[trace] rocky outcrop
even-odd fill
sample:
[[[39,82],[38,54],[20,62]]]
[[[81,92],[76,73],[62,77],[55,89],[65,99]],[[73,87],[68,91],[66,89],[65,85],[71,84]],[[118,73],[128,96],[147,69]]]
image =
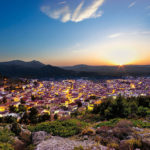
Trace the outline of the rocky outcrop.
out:
[[[29,130],[21,128],[21,131],[19,137],[20,135],[21,140],[22,140],[27,143],[30,143],[31,141],[31,132]]]
[[[14,140],[14,150],[24,150],[25,149],[25,145],[21,140],[16,137]]]
[[[56,136],[52,136],[52,137],[46,140],[41,142],[41,143],[37,145],[36,150],[74,150],[74,147],[77,147],[82,146],[84,148],[91,148],[91,150],[99,150],[99,149],[103,150],[107,150],[107,147],[100,145],[95,146],[95,142],[91,140],[80,141],[76,140],[72,140],[68,138],[63,138]]]
[[[50,134],[49,134],[44,131],[41,131],[37,132],[33,132],[32,135],[32,141],[34,145],[36,145],[50,137]]]

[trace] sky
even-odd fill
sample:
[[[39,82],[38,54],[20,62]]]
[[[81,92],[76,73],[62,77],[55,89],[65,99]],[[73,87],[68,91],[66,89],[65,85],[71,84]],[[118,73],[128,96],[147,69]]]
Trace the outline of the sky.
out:
[[[58,66],[67,66],[80,64],[95,65],[117,65],[134,64],[145,65],[150,64],[150,0],[0,0],[0,61],[16,60],[22,60],[26,61],[37,60],[47,64]]]

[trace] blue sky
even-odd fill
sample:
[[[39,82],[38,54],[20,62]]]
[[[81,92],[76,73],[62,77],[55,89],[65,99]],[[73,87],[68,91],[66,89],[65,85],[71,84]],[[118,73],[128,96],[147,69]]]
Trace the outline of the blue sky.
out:
[[[4,61],[16,59],[26,60],[26,61],[35,59],[47,64],[58,65],[70,65],[81,64],[98,65],[121,64],[150,64],[149,60],[150,54],[150,0],[0,0],[0,61]]]

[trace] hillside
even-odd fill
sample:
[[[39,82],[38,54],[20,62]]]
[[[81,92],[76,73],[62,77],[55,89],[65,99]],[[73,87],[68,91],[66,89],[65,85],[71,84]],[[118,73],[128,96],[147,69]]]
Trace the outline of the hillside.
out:
[[[83,77],[95,79],[94,78],[102,79],[111,78],[120,78],[126,76],[150,76],[150,65],[129,65],[120,67],[118,66],[96,66],[80,65],[65,67],[59,67],[50,65],[46,65],[38,61],[34,60],[32,61],[26,62],[19,60],[13,60],[15,61],[1,62],[0,63],[0,73],[5,76],[12,77],[16,77],[35,78],[78,78]]]
[[[82,72],[80,71],[87,72],[93,72],[103,76],[103,75],[106,76],[117,76],[115,77],[120,76],[149,76],[150,74],[150,65],[126,65],[121,67],[119,66],[97,66],[81,65],[77,65],[73,66],[70,66],[62,67],[63,69],[76,71],[77,72]]]
[[[58,67],[53,66],[49,65],[42,64],[41,62],[35,61],[26,62],[18,60],[14,60],[16,61],[2,62],[0,64],[0,70],[1,74],[2,74],[9,77],[19,77],[36,78],[40,78],[57,77],[68,77],[73,75],[72,71],[65,70]]]

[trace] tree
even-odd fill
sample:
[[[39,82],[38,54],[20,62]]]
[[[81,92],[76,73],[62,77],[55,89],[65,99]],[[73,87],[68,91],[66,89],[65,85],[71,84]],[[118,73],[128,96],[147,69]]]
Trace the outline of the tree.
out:
[[[77,101],[76,104],[79,106],[77,107],[82,107],[82,102],[81,101]]]
[[[17,107],[12,105],[9,106],[9,111],[13,113],[16,113],[17,111]]]
[[[18,108],[18,112],[25,112],[26,111],[26,107],[24,105],[20,104]]]
[[[32,124],[33,123],[37,123],[38,119],[37,117],[38,113],[37,109],[34,107],[33,107],[30,109],[29,118]]]
[[[2,102],[5,104],[7,101],[6,97],[3,97]]]
[[[55,114],[54,117],[55,120],[59,119],[58,118],[58,114]]]
[[[21,133],[21,128],[19,124],[17,123],[13,123],[11,129],[11,131],[17,135],[19,135],[20,131]]]
[[[142,117],[145,117],[147,115],[148,109],[148,108],[141,106],[138,108],[138,115]]]
[[[20,123],[23,123],[28,124],[29,122],[29,116],[27,112],[24,112],[24,113],[20,120]]]
[[[11,116],[8,116],[4,117],[3,121],[6,123],[16,123],[17,122],[17,118]]]
[[[20,102],[22,103],[20,104],[25,104],[26,102],[22,97]]]
[[[44,113],[44,114],[39,116],[39,122],[43,122],[50,119],[50,115],[48,113]]]
[[[31,99],[33,102],[36,98],[34,95],[31,95]]]

